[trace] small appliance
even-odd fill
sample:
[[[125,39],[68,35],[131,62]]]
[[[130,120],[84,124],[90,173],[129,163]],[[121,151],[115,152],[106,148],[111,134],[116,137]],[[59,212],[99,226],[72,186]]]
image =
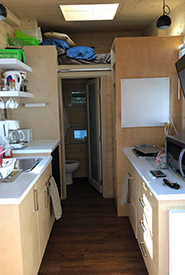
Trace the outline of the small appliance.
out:
[[[166,166],[172,169],[177,173],[184,178],[185,176],[185,137],[183,136],[167,136],[166,139],[166,143],[165,147],[166,155],[165,160],[166,158]]]
[[[24,138],[25,139],[21,140],[27,143],[32,141],[33,139],[33,133],[32,129],[28,128],[20,128],[19,130],[23,132],[24,136]]]
[[[10,141],[10,143],[21,143],[19,142],[24,141],[25,137],[24,133],[23,131],[19,129],[17,130],[13,130],[9,129],[8,136],[8,137]]]
[[[19,121],[15,120],[3,120],[5,121],[0,121],[0,144],[3,145],[4,145],[5,139],[8,138],[9,138],[9,133],[11,133],[11,130],[15,130],[19,131],[20,127],[20,125]],[[16,148],[19,149],[26,147],[26,143],[25,143],[22,141],[16,141],[18,142],[14,142],[10,143],[13,148],[16,149]],[[21,137],[23,133],[19,132],[19,138]],[[15,139],[15,134],[14,137]]]

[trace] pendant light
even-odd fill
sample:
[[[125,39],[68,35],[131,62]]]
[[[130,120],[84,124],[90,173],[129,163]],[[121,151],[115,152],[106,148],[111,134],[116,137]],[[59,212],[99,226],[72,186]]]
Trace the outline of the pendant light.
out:
[[[170,9],[168,5],[165,5],[165,0],[163,0],[163,15],[158,18],[156,25],[158,29],[163,29],[161,30],[169,28],[171,24],[171,18],[167,15],[170,14]]]
[[[4,20],[7,16],[7,11],[5,7],[1,4],[0,5],[0,20]]]

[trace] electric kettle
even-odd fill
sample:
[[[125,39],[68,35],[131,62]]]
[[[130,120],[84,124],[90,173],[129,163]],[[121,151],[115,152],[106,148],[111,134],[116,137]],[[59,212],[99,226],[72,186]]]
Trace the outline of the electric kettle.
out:
[[[10,85],[9,80],[14,79],[15,81],[15,89],[16,91],[20,91],[21,84],[23,80],[22,79],[20,72],[16,71],[7,71],[3,73],[3,74],[6,79],[6,80],[8,87],[9,91],[10,89]]]

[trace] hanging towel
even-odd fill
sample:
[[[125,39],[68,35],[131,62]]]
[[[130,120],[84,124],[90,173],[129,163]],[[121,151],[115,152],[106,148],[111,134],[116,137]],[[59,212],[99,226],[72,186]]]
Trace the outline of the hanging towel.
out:
[[[62,214],[62,209],[60,200],[57,186],[55,181],[53,177],[52,176],[49,180],[48,184],[50,197],[51,197],[54,213],[56,220],[60,219]]]
[[[125,176],[122,187],[121,191],[121,195],[120,204],[123,205],[128,203],[128,183],[129,177],[130,177],[128,173],[126,173]]]

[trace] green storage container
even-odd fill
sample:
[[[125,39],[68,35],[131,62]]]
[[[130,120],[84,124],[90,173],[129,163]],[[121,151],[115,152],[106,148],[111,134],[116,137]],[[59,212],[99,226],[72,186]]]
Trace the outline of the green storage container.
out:
[[[25,60],[25,55],[23,51],[19,49],[0,49],[0,58],[17,58],[19,60],[24,62]]]
[[[16,46],[33,45],[39,45],[39,44],[38,40],[33,37],[21,32],[16,30],[15,36],[17,37],[15,38],[8,39],[8,42],[10,46]]]

